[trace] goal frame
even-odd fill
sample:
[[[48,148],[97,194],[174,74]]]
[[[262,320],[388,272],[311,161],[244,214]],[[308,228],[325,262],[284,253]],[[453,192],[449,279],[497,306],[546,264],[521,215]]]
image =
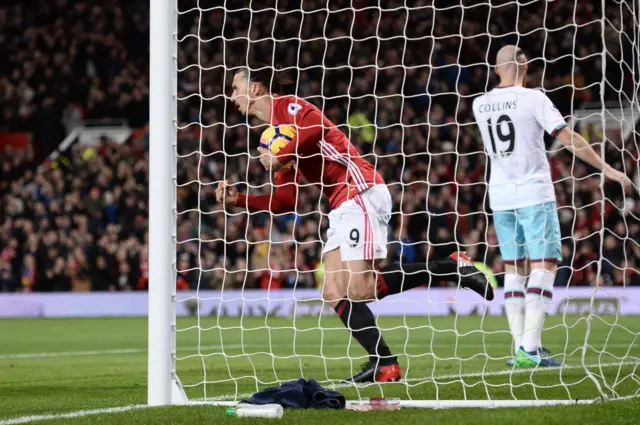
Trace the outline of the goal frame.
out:
[[[176,374],[176,348],[175,339],[176,331],[175,290],[176,268],[175,256],[176,230],[176,193],[177,103],[177,6],[175,0],[155,0],[150,3],[150,70],[149,110],[149,245],[153,247],[149,252],[148,319],[148,405],[153,406],[173,404],[185,404],[187,399]]]
[[[148,298],[148,359],[147,402],[149,406],[194,404],[211,404],[223,406],[235,406],[239,401],[212,401],[188,400],[176,372],[176,292],[175,281],[177,273],[176,254],[176,245],[177,121],[177,71],[178,19],[177,0],[152,0],[150,4],[150,75],[149,106],[150,110],[149,129],[149,247],[149,275]],[[595,399],[579,400],[564,399],[550,400],[401,400],[401,406],[411,408],[485,408],[588,404],[607,400],[603,396]],[[348,406],[358,401],[347,401]],[[599,383],[590,375],[598,387]]]

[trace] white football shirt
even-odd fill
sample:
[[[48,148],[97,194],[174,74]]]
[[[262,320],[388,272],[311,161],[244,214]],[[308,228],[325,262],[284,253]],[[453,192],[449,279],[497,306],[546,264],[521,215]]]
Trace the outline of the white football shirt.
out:
[[[543,137],[545,131],[553,135],[559,130],[566,126],[564,119],[550,99],[541,91],[520,86],[499,87],[473,100],[473,111],[482,136],[483,143],[491,164],[491,174],[489,184],[490,207],[495,211],[511,210],[555,201],[555,195]]]

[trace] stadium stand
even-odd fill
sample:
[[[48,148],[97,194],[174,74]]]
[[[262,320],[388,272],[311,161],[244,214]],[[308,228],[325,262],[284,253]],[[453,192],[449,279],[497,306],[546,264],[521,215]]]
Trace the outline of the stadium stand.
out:
[[[272,13],[254,13],[250,46],[247,40],[247,10],[232,11],[240,3],[228,1],[226,21],[218,8],[207,12],[199,37],[210,41],[201,45],[195,37],[182,40],[178,68],[200,63],[179,73],[179,97],[201,90],[203,96],[179,101],[178,241],[189,241],[178,244],[178,288],[263,287],[312,287],[316,285],[327,206],[316,187],[301,188],[296,213],[272,218],[268,214],[224,216],[215,202],[214,184],[225,178],[251,186],[251,194],[267,190],[269,179],[254,160],[260,128],[244,124],[223,97],[231,76],[222,68],[245,64],[247,51],[257,61],[271,64],[274,51],[280,67],[290,69],[298,94],[323,107],[326,113],[381,170],[392,191],[394,208],[391,256],[410,262],[446,256],[459,244],[498,273],[502,271],[495,233],[487,218],[485,162],[471,114],[471,98],[496,82],[483,64],[500,47],[487,36],[469,37],[487,30],[487,9],[466,16],[462,26],[455,14],[434,24],[413,12],[414,25],[407,26],[407,41],[377,40],[398,25],[393,12],[359,11],[352,26],[350,14],[318,12],[306,15],[298,41],[299,15],[289,15],[290,24],[274,26]],[[148,1],[104,2],[49,0],[0,6],[0,69],[0,132],[30,132],[34,144],[23,150],[6,145],[0,154],[0,291],[145,290],[147,283],[148,137],[143,130],[122,145],[106,138],[96,147],[73,145],[58,162],[45,161],[78,120],[126,119],[130,127],[144,129],[148,119]],[[600,179],[566,152],[557,152],[551,160],[562,225],[564,259],[556,285],[603,285],[640,284],[636,271],[640,266],[640,246],[627,241],[640,239],[640,202],[628,202],[626,210],[618,211],[624,196],[616,185],[605,184],[607,202],[601,202]],[[563,24],[575,14],[573,8],[556,1],[549,17],[523,7],[520,45],[534,58],[529,86],[552,89],[549,94],[563,114],[600,99],[599,86],[600,26],[586,25],[577,30]],[[634,144],[623,157],[614,134],[605,154],[612,165],[632,171],[639,152]],[[632,86],[620,68],[611,66],[605,101],[614,101]],[[181,14],[180,29],[192,32],[200,13]],[[603,136],[588,126],[582,133],[594,144]],[[575,11],[576,22],[589,21],[589,6]],[[490,25],[491,34],[504,34],[507,30],[494,18]],[[614,43],[608,47],[613,59],[623,54]],[[602,277],[596,282],[597,260],[602,257]],[[545,20],[549,32],[533,31]],[[345,28],[357,39],[352,50]],[[509,8],[501,19],[516,19]],[[227,38],[224,58],[220,33]],[[291,39],[273,44],[271,32],[276,39]],[[547,61],[540,60],[542,45]],[[461,37],[438,38],[453,33]],[[505,35],[500,42],[515,41]]]

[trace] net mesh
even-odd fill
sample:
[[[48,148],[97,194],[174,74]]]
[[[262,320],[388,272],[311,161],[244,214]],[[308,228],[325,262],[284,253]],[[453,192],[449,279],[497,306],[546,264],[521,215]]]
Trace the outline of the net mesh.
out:
[[[353,386],[338,382],[356,372],[367,357],[317,291],[323,277],[321,253],[327,232],[329,206],[319,187],[300,183],[295,214],[280,215],[224,209],[214,199],[217,182],[228,180],[250,195],[273,193],[272,179],[257,162],[258,137],[265,126],[239,115],[227,98],[235,69],[256,62],[287,71],[293,82],[287,91],[313,103],[343,131],[386,180],[394,202],[389,244],[390,262],[423,262],[448,256],[453,251],[466,250],[500,288],[503,284],[503,266],[487,200],[487,161],[471,109],[473,98],[497,85],[491,65],[500,46],[517,43],[530,57],[528,86],[543,88],[569,122],[616,168],[637,179],[638,154],[640,7],[636,1],[556,1],[319,1],[250,1],[182,0],[177,3],[177,204],[176,263],[177,285],[177,372],[190,399],[239,400],[262,388],[298,378],[313,378],[354,398],[362,396],[397,396],[407,399],[577,399],[640,394],[640,329],[632,314],[640,312],[638,300],[640,253],[640,203],[590,168],[546,137],[561,221],[563,254],[542,341],[565,366],[554,370],[506,368],[512,345],[499,288],[496,301],[490,303],[446,285],[417,289],[371,305],[385,338],[403,366],[404,379],[397,384]]]

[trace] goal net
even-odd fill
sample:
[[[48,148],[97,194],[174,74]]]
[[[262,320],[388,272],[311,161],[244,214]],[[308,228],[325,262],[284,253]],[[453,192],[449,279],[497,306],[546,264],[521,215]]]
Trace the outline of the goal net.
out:
[[[638,189],[640,4],[634,0],[506,1],[366,0],[314,1],[175,0],[152,6],[150,373],[150,403],[170,402],[158,394],[169,375],[182,386],[174,388],[174,403],[181,387],[189,401],[234,402],[249,398],[255,391],[300,378],[314,379],[354,400],[366,397],[400,397],[406,405],[447,407],[563,403],[640,395],[640,326],[635,315],[640,314],[640,203],[636,194],[627,194],[545,135],[558,204],[563,252],[541,342],[563,366],[558,368],[519,368],[505,365],[514,352],[503,304],[503,267],[487,196],[489,165],[471,109],[472,99],[497,85],[493,64],[499,47],[514,43],[526,51],[530,61],[527,86],[545,90],[574,130],[581,133],[609,164],[631,176]],[[495,285],[496,299],[489,302],[454,285],[432,284],[370,304],[384,337],[403,368],[403,379],[397,383],[356,385],[340,382],[357,372],[368,357],[319,294],[323,280],[322,247],[326,240],[329,206],[320,188],[300,182],[295,214],[250,213],[215,203],[217,182],[228,180],[249,195],[274,193],[273,179],[257,160],[258,139],[265,126],[239,114],[228,98],[234,71],[253,63],[287,72],[292,81],[286,90],[314,104],[343,131],[385,179],[395,204],[389,234],[389,261],[408,263],[444,258],[456,250],[466,251]]]

